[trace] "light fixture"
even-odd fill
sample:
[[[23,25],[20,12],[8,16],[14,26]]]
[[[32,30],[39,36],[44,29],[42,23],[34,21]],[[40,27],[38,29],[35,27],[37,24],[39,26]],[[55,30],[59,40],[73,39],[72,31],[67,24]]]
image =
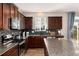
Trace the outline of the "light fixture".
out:
[[[40,10],[37,14],[37,16],[44,16],[44,13],[41,11]]]

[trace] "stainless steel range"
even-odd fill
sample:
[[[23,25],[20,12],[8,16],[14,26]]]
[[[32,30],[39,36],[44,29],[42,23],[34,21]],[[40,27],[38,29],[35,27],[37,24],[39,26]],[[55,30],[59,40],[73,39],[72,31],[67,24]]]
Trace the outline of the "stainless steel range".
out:
[[[2,38],[1,43],[3,44],[7,44],[14,41],[13,38],[14,37],[10,34],[6,35],[3,35]]]

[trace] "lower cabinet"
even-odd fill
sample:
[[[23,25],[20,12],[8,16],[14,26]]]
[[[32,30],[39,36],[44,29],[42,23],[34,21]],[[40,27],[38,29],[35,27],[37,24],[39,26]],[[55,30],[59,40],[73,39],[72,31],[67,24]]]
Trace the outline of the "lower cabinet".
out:
[[[19,45],[15,46],[7,51],[3,54],[1,55],[4,56],[18,56],[18,46]]]
[[[28,49],[28,38],[26,38],[25,43],[26,52]]]
[[[44,48],[44,54],[45,56],[49,56],[48,53],[46,46]]]
[[[29,36],[28,39],[28,48],[44,48],[44,37],[42,36]]]

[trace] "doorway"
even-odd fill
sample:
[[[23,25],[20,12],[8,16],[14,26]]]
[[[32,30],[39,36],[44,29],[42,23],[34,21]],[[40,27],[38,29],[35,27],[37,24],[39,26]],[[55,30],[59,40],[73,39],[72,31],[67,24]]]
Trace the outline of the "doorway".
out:
[[[73,27],[71,33],[71,38],[74,43],[78,45],[79,45],[79,16],[76,16],[75,18]]]

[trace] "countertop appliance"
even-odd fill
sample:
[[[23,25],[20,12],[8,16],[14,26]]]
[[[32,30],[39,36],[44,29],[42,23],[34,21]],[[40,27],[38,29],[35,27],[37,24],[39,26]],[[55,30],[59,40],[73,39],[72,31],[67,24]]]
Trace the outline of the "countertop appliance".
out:
[[[19,43],[23,41],[23,37],[20,35],[16,35],[14,39],[16,43],[17,42]]]
[[[13,36],[9,34],[7,35],[0,36],[2,37],[1,43],[3,44],[6,44],[12,42],[13,42]]]

